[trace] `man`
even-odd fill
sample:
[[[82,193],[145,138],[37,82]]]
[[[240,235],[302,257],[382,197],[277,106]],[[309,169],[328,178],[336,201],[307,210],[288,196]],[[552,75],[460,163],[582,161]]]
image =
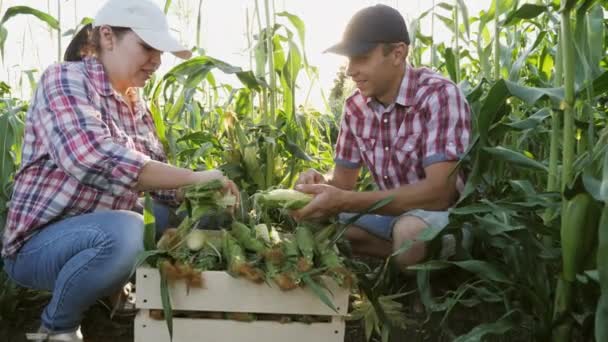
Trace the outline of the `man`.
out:
[[[381,199],[393,196],[392,202],[377,211],[376,215],[365,215],[346,231],[346,237],[350,240],[354,252],[379,257],[386,257],[401,247],[404,241],[414,239],[421,231],[430,226],[443,229],[448,223],[448,208],[453,205],[463,187],[464,177],[462,170],[455,170],[457,162],[468,146],[470,134],[470,116],[465,97],[453,82],[425,68],[413,68],[406,61],[410,41],[404,19],[397,10],[383,4],[362,9],[353,16],[344,33],[342,42],[331,47],[327,51],[348,57],[347,75],[356,83],[357,90],[347,99],[335,150],[335,167],[329,179],[312,169],[301,174],[295,189],[316,195],[309,205],[293,213],[296,219],[317,218],[339,214],[342,221],[357,212],[362,212]],[[418,241],[407,251],[397,256],[398,265],[405,266],[418,263],[425,257],[426,245]],[[353,192],[361,166],[367,166],[380,190],[365,192]]]

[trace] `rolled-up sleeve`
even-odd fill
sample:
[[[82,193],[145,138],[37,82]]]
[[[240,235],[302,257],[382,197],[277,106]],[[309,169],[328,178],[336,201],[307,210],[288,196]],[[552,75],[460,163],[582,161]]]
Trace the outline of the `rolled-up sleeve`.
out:
[[[45,103],[45,109],[38,111],[35,120],[39,126],[41,134],[47,135],[43,140],[53,160],[62,170],[82,183],[99,190],[118,196],[135,188],[141,170],[150,157],[134,149],[130,149],[115,142],[106,123],[102,120],[100,111],[91,102],[84,74],[73,71],[59,64],[56,68],[49,68],[41,78],[42,99]]]
[[[361,157],[359,148],[354,135],[351,130],[349,123],[350,119],[346,111],[342,117],[338,136],[335,149],[335,156],[334,160],[337,165],[343,166],[349,168],[357,168],[361,166]]]
[[[425,126],[423,147],[422,150],[423,154],[422,165],[426,167],[435,163],[446,161],[456,161],[460,159],[468,147],[470,138],[470,122],[469,107],[460,89],[455,84],[446,84],[437,88],[427,102],[427,111],[428,117]]]

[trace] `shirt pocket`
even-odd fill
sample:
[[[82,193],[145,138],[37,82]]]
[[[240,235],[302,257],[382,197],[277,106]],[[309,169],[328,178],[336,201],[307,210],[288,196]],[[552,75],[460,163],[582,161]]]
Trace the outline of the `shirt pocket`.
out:
[[[376,141],[376,139],[372,138],[355,137],[362,158],[365,163],[369,166],[374,165],[374,152]]]
[[[418,163],[421,157],[420,148],[421,133],[413,133],[413,134],[403,135],[398,135],[393,146],[393,153],[391,159],[393,163],[393,166],[398,174],[403,178],[412,170],[413,170]]]

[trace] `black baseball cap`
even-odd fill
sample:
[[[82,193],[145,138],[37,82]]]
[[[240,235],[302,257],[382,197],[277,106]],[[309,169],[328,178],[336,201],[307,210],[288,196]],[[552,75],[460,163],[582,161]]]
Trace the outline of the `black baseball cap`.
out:
[[[392,43],[403,42],[409,45],[410,41],[405,21],[401,14],[395,9],[389,6],[378,4],[378,5],[367,7],[357,12],[351,19],[346,28],[341,42],[324,51],[347,56],[356,56],[366,53],[380,43]]]

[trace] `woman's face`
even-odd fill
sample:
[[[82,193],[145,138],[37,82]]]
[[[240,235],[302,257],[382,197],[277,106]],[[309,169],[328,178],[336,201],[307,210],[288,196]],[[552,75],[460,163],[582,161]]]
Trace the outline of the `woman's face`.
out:
[[[151,47],[132,31],[128,31],[119,37],[115,35],[110,27],[104,26],[100,28],[101,55],[100,59],[107,72],[113,87],[120,92],[132,87],[143,87],[146,82],[159,67],[161,63],[161,56],[162,52]]]

